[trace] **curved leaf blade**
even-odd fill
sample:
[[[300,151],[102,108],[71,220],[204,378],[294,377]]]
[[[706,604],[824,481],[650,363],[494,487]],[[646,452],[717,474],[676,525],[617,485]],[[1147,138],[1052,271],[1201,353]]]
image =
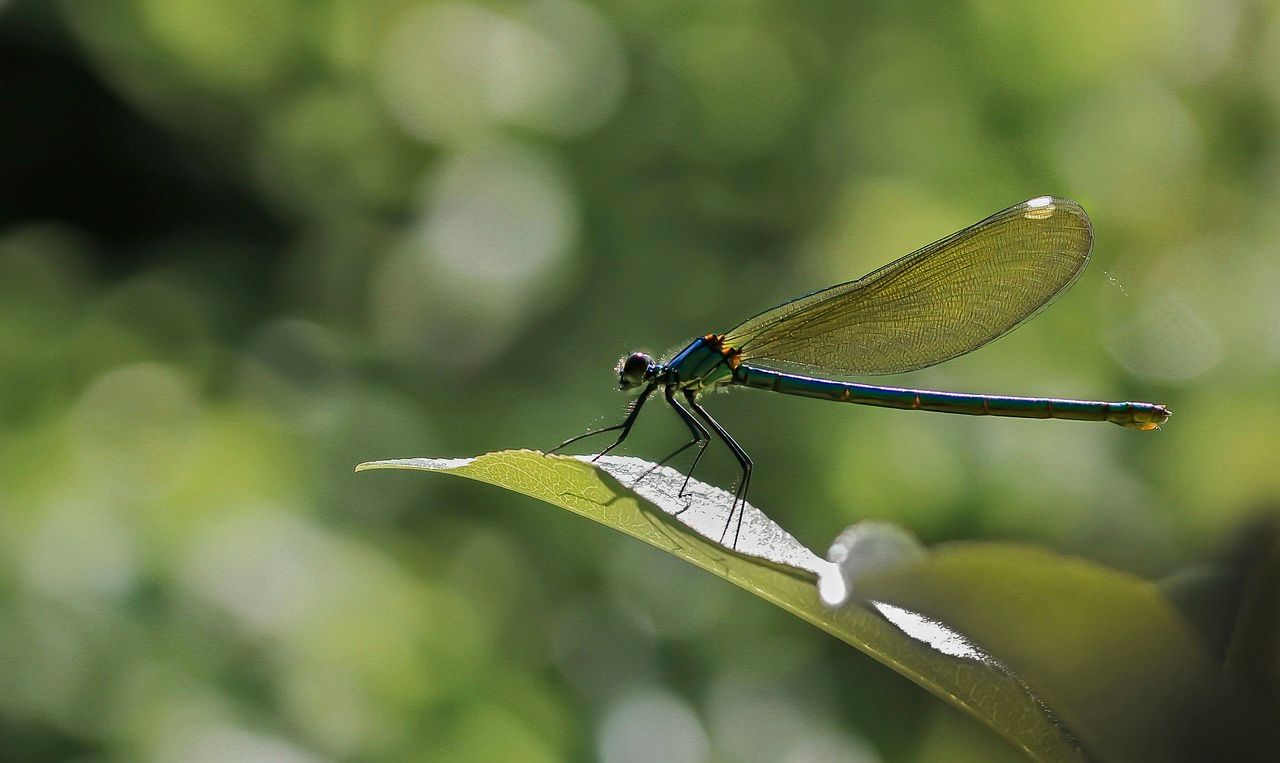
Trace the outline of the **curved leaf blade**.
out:
[[[929,691],[976,717],[1036,760],[1090,760],[1082,741],[1018,675],[976,645],[963,653],[949,652],[903,623],[901,612],[911,612],[911,605],[890,604],[881,609],[853,604],[834,609],[824,606],[815,583],[839,573],[834,566],[808,550],[750,506],[736,552],[703,536],[718,537],[733,496],[694,480],[689,483],[696,496],[695,507],[683,512],[685,500],[673,500],[685,477],[674,470],[659,469],[633,489],[623,485],[614,475],[630,480],[653,464],[632,458],[602,458],[599,466],[575,457],[547,456],[535,451],[500,451],[469,459],[405,459],[362,463],[356,470],[407,469],[438,472],[486,482],[548,502],[643,540],[725,579],[794,614],[877,659]],[[697,517],[685,517],[698,509]]]

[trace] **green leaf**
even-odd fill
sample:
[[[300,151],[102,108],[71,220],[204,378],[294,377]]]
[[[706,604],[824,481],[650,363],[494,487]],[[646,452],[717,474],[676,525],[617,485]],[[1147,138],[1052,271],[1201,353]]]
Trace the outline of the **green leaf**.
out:
[[[1221,695],[1219,670],[1193,631],[1154,585],[1116,571],[1033,548],[996,544],[954,543],[896,564],[845,565],[846,571],[810,551],[752,506],[725,528],[732,495],[690,479],[685,498],[678,496],[685,477],[676,471],[633,458],[607,457],[593,463],[581,457],[548,456],[532,451],[502,451],[470,459],[409,459],[363,463],[356,469],[413,469],[440,472],[482,481],[534,497],[617,529],[680,557],[779,606],[866,653],[990,726],[1016,747],[1038,760],[1176,760],[1201,704]],[[830,606],[850,586],[856,601]],[[637,477],[652,467],[655,471],[631,488]]]

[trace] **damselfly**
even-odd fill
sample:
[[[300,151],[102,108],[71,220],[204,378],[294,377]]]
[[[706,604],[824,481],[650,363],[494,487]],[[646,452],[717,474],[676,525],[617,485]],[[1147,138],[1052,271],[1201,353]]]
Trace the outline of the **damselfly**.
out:
[[[744,502],[752,474],[752,460],[734,439],[698,402],[701,394],[714,388],[734,385],[841,402],[972,415],[1105,421],[1140,430],[1156,430],[1171,414],[1164,405],[1142,402],[1112,402],[967,394],[866,385],[831,377],[901,373],[930,366],[973,351],[1011,331],[1058,297],[1078,278],[1089,259],[1093,237],[1091,223],[1081,206],[1068,199],[1044,196],[1020,203],[855,280],[810,293],[762,313],[726,332],[705,334],[668,359],[659,361],[640,351],[624,357],[616,367],[620,390],[640,389],[623,423],[570,438],[554,450],[594,435],[619,430],[616,441],[599,455],[611,452],[626,439],[645,402],[658,390],[691,433],[691,440],[658,463],[663,465],[690,447],[698,448],[688,474],[693,472],[714,432],[730,449],[743,469],[722,541],[738,506]]]

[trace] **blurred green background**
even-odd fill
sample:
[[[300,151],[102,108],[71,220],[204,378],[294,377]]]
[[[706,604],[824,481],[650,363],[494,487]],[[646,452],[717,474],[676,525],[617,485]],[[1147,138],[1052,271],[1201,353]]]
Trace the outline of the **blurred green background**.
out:
[[[0,2],[0,757],[7,760],[722,760],[857,761],[1017,759],[990,733],[865,656],[737,589],[611,531],[493,488],[426,474],[352,474],[357,461],[548,446],[622,415],[612,364],[627,350],[664,351],[810,289],[849,279],[1008,205],[1046,192],[1079,199],[1095,220],[1095,261],[1073,290],[1035,321],[980,353],[891,381],[958,391],[1164,401],[1176,414],[1159,434],[1077,423],[978,419],[832,405],[747,391],[708,401],[757,461],[752,500],[819,550],[845,525],[868,516],[904,523],[928,542],[969,538],[1026,540],[1154,578],[1199,561],[1280,492],[1280,203],[1280,16],[1274,3],[773,2],[148,0],[84,3]],[[655,459],[684,436],[674,415],[646,416],[627,452]],[[736,467],[718,450],[699,475],[729,486]]]

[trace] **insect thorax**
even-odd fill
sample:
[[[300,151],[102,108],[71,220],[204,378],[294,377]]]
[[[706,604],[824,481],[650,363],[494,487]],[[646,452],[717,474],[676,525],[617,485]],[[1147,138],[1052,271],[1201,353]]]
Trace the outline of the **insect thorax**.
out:
[[[670,382],[684,388],[703,389],[729,383],[737,366],[738,351],[726,346],[723,341],[723,335],[709,334],[694,341],[671,360],[666,366]]]

